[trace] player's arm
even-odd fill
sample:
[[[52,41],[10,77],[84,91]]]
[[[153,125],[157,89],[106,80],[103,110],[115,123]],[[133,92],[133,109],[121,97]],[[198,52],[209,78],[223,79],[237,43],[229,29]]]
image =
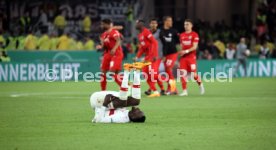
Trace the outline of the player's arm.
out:
[[[118,30],[123,30],[123,26],[119,25],[115,26],[114,26],[111,28]]]
[[[177,51],[179,51],[181,50],[180,40],[180,36],[179,32],[175,30],[174,37],[175,42],[176,46],[175,44]]]
[[[198,42],[194,42],[192,47],[188,49],[184,50],[182,50],[178,52],[180,56],[182,56],[196,50],[198,46]]]
[[[112,48],[111,53],[113,55],[114,55],[117,49],[121,44],[121,37],[119,33],[115,33],[113,36],[113,38],[114,38],[116,42],[114,47]]]
[[[136,55],[137,56],[133,58],[133,62],[134,60],[135,62],[145,53],[144,48],[143,49],[140,43],[138,51]]]
[[[106,96],[104,102],[103,101],[103,106],[109,109],[114,109],[127,107],[138,106],[140,103],[140,99],[137,99],[133,97],[130,96],[126,99],[128,100],[122,100],[117,97],[114,96],[110,94]]]
[[[148,33],[147,36],[146,36],[149,41],[150,41],[151,45],[149,52],[150,57],[151,56],[155,56],[153,58],[153,61],[157,60],[158,53],[158,49],[157,45],[158,47],[157,41],[151,33]]]
[[[99,50],[101,50],[103,48],[104,44],[103,43],[103,38],[102,40],[101,36],[99,36],[100,42],[97,46],[96,44],[96,49]]]

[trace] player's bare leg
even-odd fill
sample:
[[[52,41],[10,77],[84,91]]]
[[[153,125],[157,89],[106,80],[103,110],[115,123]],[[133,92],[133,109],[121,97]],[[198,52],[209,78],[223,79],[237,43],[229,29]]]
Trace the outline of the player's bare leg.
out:
[[[101,90],[104,91],[106,90],[107,83],[107,79],[106,75],[107,71],[102,71],[100,83],[101,86]]]
[[[194,72],[193,75],[194,79],[197,83],[200,89],[200,93],[202,96],[205,92],[205,90],[202,82],[200,78],[196,72]]]
[[[171,95],[172,94],[177,93],[176,84],[175,77],[174,79],[173,72],[173,68],[168,66],[167,67],[166,65],[165,70],[169,77],[168,84],[168,86],[167,95]],[[164,63],[168,63],[167,61],[168,61],[167,59],[166,62]]]
[[[182,89],[183,89],[182,93],[179,94],[179,96],[188,96],[187,85],[187,76],[183,76],[185,77],[181,77]]]
[[[205,92],[205,90],[202,82],[200,78],[196,72],[193,72],[192,75],[194,79],[197,83],[200,89],[200,93],[202,96]],[[179,96],[188,96],[187,85],[187,76],[181,78],[182,85],[182,89],[183,89],[182,93],[179,94]]]
[[[133,67],[137,69],[135,70],[139,70],[143,69],[143,68],[148,66],[152,64],[149,62],[144,62],[146,63],[141,62],[137,62],[133,64]],[[160,95],[160,93],[156,90],[154,91],[152,91],[154,92],[147,97],[159,97]],[[147,80],[148,84],[152,84],[148,82],[151,82],[148,80],[152,80],[148,78]]]

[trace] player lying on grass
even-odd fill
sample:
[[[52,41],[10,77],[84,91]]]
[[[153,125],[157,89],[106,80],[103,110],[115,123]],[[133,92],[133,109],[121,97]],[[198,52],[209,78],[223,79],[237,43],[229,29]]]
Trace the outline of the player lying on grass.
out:
[[[146,117],[142,111],[138,107],[134,107],[139,105],[141,97],[140,80],[140,70],[144,67],[149,65],[149,63],[137,62],[133,64],[124,64],[124,74],[120,90],[120,92],[110,91],[102,91],[93,93],[90,98],[90,102],[91,106],[95,111],[95,115],[91,122],[95,123],[117,123],[140,122],[145,122]],[[129,82],[128,84],[129,79],[130,71],[133,71],[134,76],[133,81],[131,96],[128,96],[128,90]],[[132,109],[128,111],[127,107],[132,107]]]

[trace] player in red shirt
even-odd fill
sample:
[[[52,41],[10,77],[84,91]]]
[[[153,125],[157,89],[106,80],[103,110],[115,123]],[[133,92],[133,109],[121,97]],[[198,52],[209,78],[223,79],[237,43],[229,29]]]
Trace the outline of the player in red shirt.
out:
[[[156,90],[155,84],[157,80],[158,76],[158,71],[159,65],[157,60],[158,58],[158,44],[157,40],[153,37],[152,33],[146,28],[145,27],[145,22],[142,20],[138,20],[136,23],[136,28],[139,32],[138,36],[139,44],[139,49],[137,54],[135,58],[134,57],[134,61],[136,61],[144,54],[145,56],[144,61],[147,62],[151,62],[151,65],[148,66],[142,69],[144,70],[142,70],[147,76],[147,82],[151,91],[154,91],[147,97],[159,97],[160,95],[159,91]]]
[[[121,84],[121,79],[118,74],[121,70],[121,67],[123,59],[123,53],[121,45],[121,41],[122,35],[117,30],[113,28],[113,24],[111,20],[109,19],[105,19],[101,21],[101,28],[103,28],[105,32],[102,33],[100,37],[101,43],[104,50],[103,59],[101,65],[101,69],[103,74],[101,76],[101,87],[102,91],[106,91],[107,80],[106,73],[109,71],[114,73],[113,77],[116,83],[120,86]]]
[[[180,42],[182,50],[180,51],[179,52],[180,57],[181,57],[179,62],[181,71],[185,72],[185,77],[184,77],[181,78],[183,91],[181,94],[178,95],[182,96],[186,96],[188,95],[187,88],[187,77],[188,73],[193,73],[194,81],[195,79],[200,88],[200,93],[203,94],[204,94],[204,88],[200,78],[197,74],[196,63],[196,50],[198,46],[199,38],[198,34],[192,30],[193,25],[191,20],[190,19],[186,19],[184,22],[184,24],[185,32],[181,33],[179,39],[180,37]]]

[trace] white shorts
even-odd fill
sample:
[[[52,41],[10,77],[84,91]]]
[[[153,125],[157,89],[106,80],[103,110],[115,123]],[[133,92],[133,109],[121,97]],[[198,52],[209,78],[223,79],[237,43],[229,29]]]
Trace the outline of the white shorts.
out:
[[[119,92],[113,91],[101,91],[97,92],[92,93],[91,97],[90,95],[90,104],[93,109],[95,109],[95,107],[101,107],[103,104],[104,100],[106,96],[106,95],[111,94],[115,96],[119,97]]]

